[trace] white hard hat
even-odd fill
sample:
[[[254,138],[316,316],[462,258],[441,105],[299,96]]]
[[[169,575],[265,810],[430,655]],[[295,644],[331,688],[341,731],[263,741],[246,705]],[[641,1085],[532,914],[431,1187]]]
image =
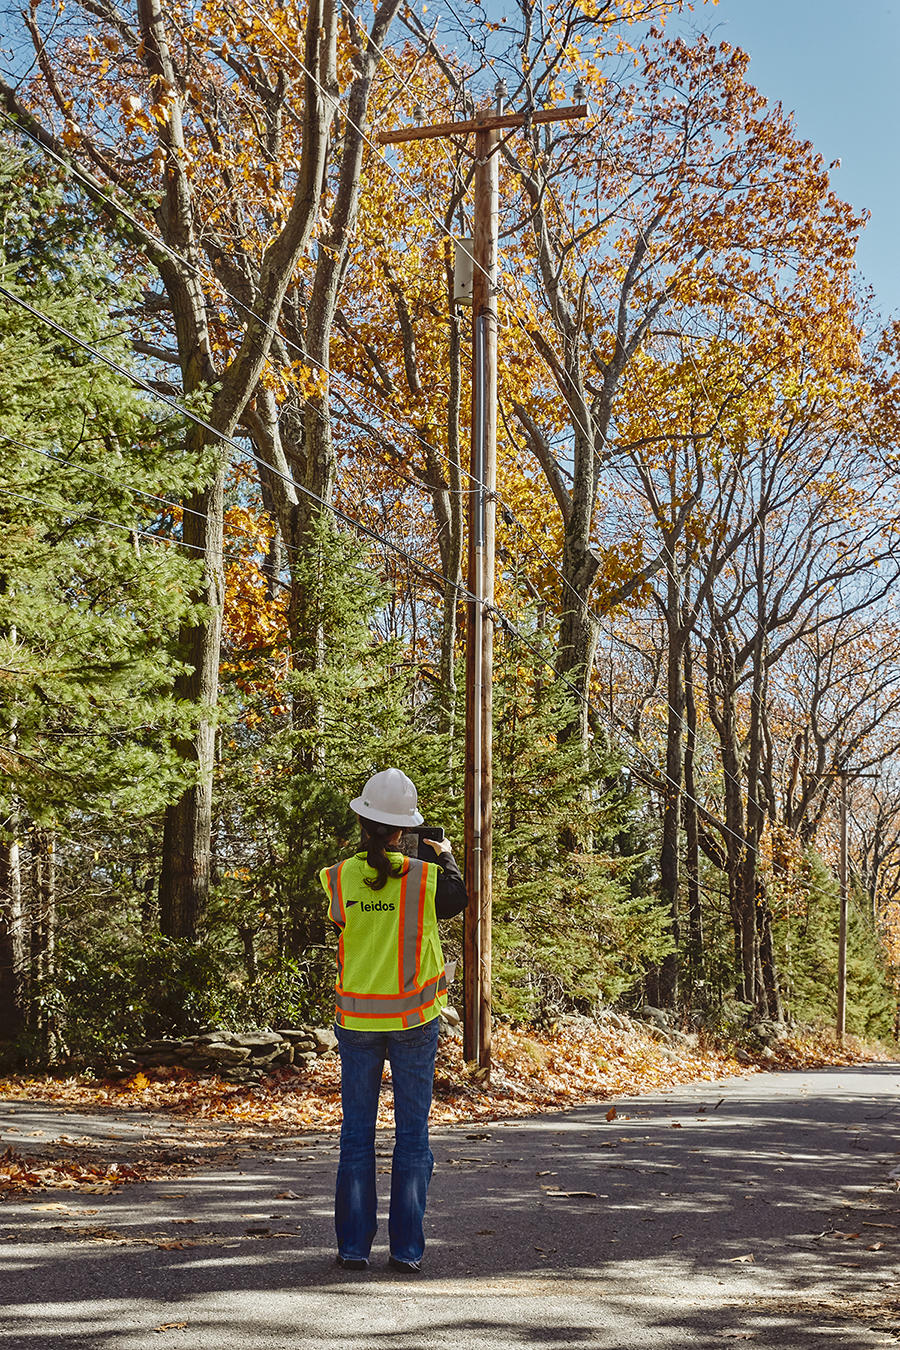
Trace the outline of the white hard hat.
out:
[[[417,809],[417,789],[407,775],[395,768],[389,768],[371,776],[364,787],[361,796],[350,801],[351,809],[359,815],[374,822],[401,827],[414,828],[424,823],[424,818]]]

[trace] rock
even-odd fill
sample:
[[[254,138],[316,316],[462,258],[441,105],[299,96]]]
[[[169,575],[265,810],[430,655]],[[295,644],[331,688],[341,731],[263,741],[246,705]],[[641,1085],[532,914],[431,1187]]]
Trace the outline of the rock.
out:
[[[249,1063],[255,1069],[267,1071],[274,1066],[279,1056],[277,1048],[273,1050],[259,1052],[251,1050]]]
[[[313,1035],[310,1031],[303,1029],[283,1029],[275,1033],[283,1040],[296,1044],[308,1042],[310,1046],[314,1045]]]
[[[294,1065],[301,1066],[307,1065],[315,1061],[319,1058],[318,1054],[313,1050],[304,1050],[302,1051],[295,1051],[294,1056]]]
[[[766,1046],[785,1038],[787,1034],[784,1024],[771,1019],[758,1019],[751,1024],[750,1030],[761,1045]]]
[[[140,1059],[142,1068],[172,1067],[180,1060],[177,1054],[169,1052],[154,1052],[149,1054],[141,1055]]]
[[[441,1018],[447,1022],[451,1026],[458,1026],[461,1022],[461,1016],[456,1008],[449,1004],[441,1010]]]
[[[338,1044],[337,1037],[334,1031],[329,1027],[324,1027],[320,1028],[314,1028],[311,1033],[315,1046],[321,1054],[331,1050],[335,1050]]]
[[[640,1015],[657,1026],[662,1030],[666,1031],[670,1028],[671,1020],[669,1014],[664,1010],[650,1005],[644,1005],[640,1010]]]
[[[234,1033],[226,1031],[214,1031],[212,1032],[204,1033],[195,1037],[193,1043],[195,1047],[205,1046],[212,1044],[235,1044],[238,1039]]]
[[[753,1062],[751,1057],[744,1049],[738,1049],[735,1053],[735,1057],[737,1061],[743,1064],[750,1064]]]
[[[213,1043],[208,1048],[209,1058],[218,1063],[233,1064],[238,1064],[250,1059],[250,1050],[242,1046],[237,1046],[221,1043]]]
[[[248,1036],[240,1037],[238,1041],[238,1047],[246,1050],[255,1064],[267,1064],[281,1054],[288,1053],[291,1049],[291,1044],[273,1036],[261,1037]]]
[[[221,1076],[227,1081],[237,1084],[259,1083],[260,1075],[256,1072],[237,1067],[225,1070]]]
[[[279,1033],[269,1032],[258,1032],[239,1035],[236,1039],[237,1044],[251,1051],[259,1050],[265,1052],[270,1049],[274,1050],[282,1044],[282,1038]]]

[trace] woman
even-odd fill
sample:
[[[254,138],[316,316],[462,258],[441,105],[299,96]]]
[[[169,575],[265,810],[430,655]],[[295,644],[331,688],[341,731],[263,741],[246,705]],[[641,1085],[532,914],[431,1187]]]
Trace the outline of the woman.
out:
[[[428,841],[441,863],[404,857],[398,847],[402,833],[422,825],[414,783],[398,769],[390,768],[372,776],[351,806],[360,818],[363,850],[319,874],[330,901],[329,914],[339,934],[335,1025],[342,1065],[342,1124],[335,1204],[338,1263],[350,1269],[366,1269],[377,1226],[375,1127],[384,1060],[390,1061],[395,1113],[395,1129],[389,1218],[390,1266],[408,1272],[419,1272],[424,1248],[423,1218],[433,1165],[428,1130],[440,1012],[447,1002],[447,982],[436,921],[463,911],[467,894],[448,840]]]

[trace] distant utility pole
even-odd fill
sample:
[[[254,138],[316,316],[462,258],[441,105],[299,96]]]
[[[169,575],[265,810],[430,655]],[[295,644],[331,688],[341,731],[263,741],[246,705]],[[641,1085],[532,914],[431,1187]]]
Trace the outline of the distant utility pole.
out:
[[[847,930],[849,886],[848,833],[848,775],[846,769],[840,772],[840,860],[839,864],[840,892],[839,948],[838,955],[837,1006],[836,1035],[839,1042],[843,1041],[845,1033],[847,969]]]
[[[496,104],[467,120],[414,127],[376,135],[380,144],[396,144],[425,139],[475,134],[475,155],[472,313],[471,484],[469,526],[466,662],[465,871],[469,901],[464,924],[464,979],[465,995],[464,1058],[489,1073],[491,1060],[492,812],[492,725],[493,627],[490,618],[494,600],[497,394],[497,270],[499,203],[498,132],[531,124],[585,118],[589,110],[577,85],[575,106],[534,110],[527,114],[505,114],[506,85],[501,80],[496,87]]]
[[[849,845],[848,822],[849,811],[848,788],[850,777],[855,781],[863,779],[879,779],[879,773],[856,772],[845,767],[836,771],[840,782],[839,823],[840,843],[839,866],[840,904],[837,987],[836,1039],[841,1043],[844,1039],[846,1027],[848,918],[849,896]]]

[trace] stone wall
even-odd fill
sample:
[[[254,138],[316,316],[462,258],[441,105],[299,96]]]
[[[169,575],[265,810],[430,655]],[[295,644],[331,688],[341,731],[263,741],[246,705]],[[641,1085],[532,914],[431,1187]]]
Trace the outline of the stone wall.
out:
[[[337,1039],[332,1027],[307,1027],[298,1029],[258,1030],[241,1033],[210,1029],[192,1037],[149,1040],[103,1068],[107,1077],[127,1077],[150,1069],[183,1068],[199,1076],[215,1075],[237,1083],[259,1081],[266,1073],[291,1066],[301,1070],[317,1059],[337,1056]],[[461,1038],[460,1017],[456,1010],[448,1006],[441,1014],[441,1035]]]
[[[193,1037],[151,1039],[121,1057],[106,1070],[110,1076],[129,1076],[149,1069],[184,1068],[200,1076],[214,1074],[233,1082],[258,1081],[265,1073],[290,1066],[300,1069],[319,1058],[337,1055],[337,1041],[334,1031],[327,1027],[263,1030],[240,1033],[218,1030],[209,1030]]]

